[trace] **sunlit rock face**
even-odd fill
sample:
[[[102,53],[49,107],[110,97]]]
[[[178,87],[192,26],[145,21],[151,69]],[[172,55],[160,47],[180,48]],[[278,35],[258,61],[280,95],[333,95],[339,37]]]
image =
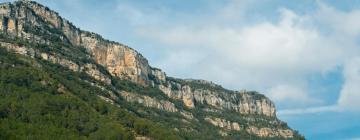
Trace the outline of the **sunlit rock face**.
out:
[[[124,92],[122,92],[121,95],[123,98],[129,102],[134,102],[142,104],[148,107],[156,108],[158,109],[165,110],[171,112],[177,112],[179,111],[175,106],[174,104],[168,101],[160,100],[155,99],[148,96],[139,95],[134,93]]]
[[[289,129],[275,129],[267,127],[261,127],[261,128],[254,126],[250,126],[246,128],[242,128],[238,122],[233,122],[220,118],[210,117],[206,117],[205,120],[206,121],[213,125],[217,127],[219,127],[225,130],[234,131],[239,131],[243,130],[243,129],[249,133],[256,134],[257,136],[264,137],[279,137],[290,138],[294,137],[294,133]],[[224,133],[223,130],[222,133]]]
[[[117,43],[113,43],[106,41],[95,35],[90,33],[83,33],[81,36],[81,46],[85,47],[92,55],[96,62],[106,67],[110,74],[114,76],[124,78],[132,81],[139,84],[146,85],[150,85],[149,75],[152,75],[151,67],[148,64],[147,60],[136,51],[126,46]]]
[[[19,37],[25,37],[41,42],[46,42],[46,40],[38,39],[36,35],[27,33],[25,27],[32,25],[34,25],[40,28],[51,28],[59,30],[63,33],[64,37],[63,40],[68,42],[75,46],[84,47],[92,56],[97,63],[104,66],[108,70],[111,75],[127,79],[139,84],[146,85],[152,84],[148,77],[153,76],[152,69],[149,65],[147,60],[140,54],[136,51],[124,45],[106,40],[96,34],[80,30],[74,26],[68,21],[60,17],[56,12],[52,11],[45,7],[33,2],[25,1],[18,1],[16,6],[9,3],[7,4],[3,4],[0,8],[0,26],[2,30],[8,33],[14,34]],[[157,73],[156,74],[155,78],[161,78],[158,80],[164,80],[164,76]],[[48,23],[49,27],[45,27],[43,23]]]
[[[170,80],[167,84],[161,85],[159,87],[165,94],[172,98],[177,99],[181,99],[188,108],[192,108],[196,107],[195,103],[200,104],[206,104],[218,109],[226,109],[241,113],[242,114],[258,114],[268,116],[276,116],[275,111],[275,105],[267,98],[257,93],[251,94],[245,91],[242,92],[230,91],[220,88],[215,90],[211,90],[211,88],[203,88],[195,87],[193,88],[189,85],[194,84],[199,84],[195,81],[189,82],[185,82],[185,84],[180,84]],[[206,83],[199,83],[204,87],[219,86],[217,85],[213,85]]]

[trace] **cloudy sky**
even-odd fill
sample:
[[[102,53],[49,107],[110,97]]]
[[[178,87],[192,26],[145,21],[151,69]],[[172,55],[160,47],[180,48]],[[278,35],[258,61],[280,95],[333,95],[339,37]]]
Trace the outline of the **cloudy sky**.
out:
[[[227,88],[235,90],[246,89],[259,91],[273,100],[278,108],[277,113],[280,118],[309,139],[360,139],[360,22],[360,1],[352,0],[343,1],[329,0],[301,0],[296,1],[280,0],[260,0],[256,1],[244,0],[159,0],[155,1],[143,0],[108,0],[104,1],[94,0],[36,0],[53,9],[82,29],[99,33],[106,38],[126,44],[142,53],[149,60],[151,65],[162,69],[170,76],[182,78],[191,78],[211,80]]]

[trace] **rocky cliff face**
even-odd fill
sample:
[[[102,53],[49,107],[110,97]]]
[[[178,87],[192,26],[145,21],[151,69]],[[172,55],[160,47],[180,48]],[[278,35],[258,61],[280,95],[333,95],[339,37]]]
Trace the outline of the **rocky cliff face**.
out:
[[[206,104],[216,109],[222,110],[225,109],[237,112],[243,114],[258,114],[268,116],[275,116],[275,107],[273,103],[268,99],[256,93],[243,91],[242,92],[232,91],[227,90],[222,88],[218,85],[206,83],[196,80],[181,80],[170,80],[165,84],[159,85],[159,88],[167,95],[172,98],[177,99],[181,99],[187,107],[192,108],[196,107],[195,103],[199,105],[202,104]],[[199,87],[191,87],[191,85],[196,85]]]
[[[260,128],[255,126],[251,126],[247,128],[242,128],[241,125],[240,126],[238,122],[231,122],[227,120],[219,118],[215,118],[207,117],[204,119],[213,125],[221,128],[227,130],[240,131],[243,129],[248,132],[251,133],[258,135],[262,137],[282,137],[289,138],[293,137],[294,134],[293,134],[292,130],[288,129],[273,129],[268,127],[264,127]]]
[[[68,57],[63,57],[67,54],[58,54],[44,51],[26,46],[16,45],[0,41],[0,46],[7,49],[23,55],[40,58],[55,64],[59,64],[77,72],[84,72],[92,77],[108,86],[112,86],[112,77],[128,80],[145,87],[152,87],[160,89],[169,99],[158,99],[145,95],[124,91],[120,91],[116,94],[111,92],[111,98],[99,97],[114,104],[119,96],[129,102],[141,104],[144,106],[181,114],[186,120],[195,120],[202,119],[209,123],[226,131],[243,131],[263,137],[278,137],[290,138],[295,135],[291,129],[275,129],[267,127],[260,127],[241,124],[237,122],[211,116],[206,116],[206,118],[197,118],[194,114],[188,111],[198,110],[210,114],[222,114],[228,112],[235,112],[238,116],[247,115],[255,115],[272,119],[276,122],[275,125],[280,125],[280,121],[276,119],[275,105],[268,98],[256,92],[242,91],[233,91],[225,89],[220,86],[208,81],[200,80],[186,80],[167,77],[166,74],[159,69],[151,67],[146,59],[139,53],[133,49],[119,43],[109,41],[96,34],[81,30],[55,12],[46,7],[31,1],[17,1],[13,3],[4,3],[0,5],[0,30],[9,37],[16,38],[20,38],[28,41],[55,46],[54,39],[79,49],[83,49],[95,63],[89,62],[78,62]],[[170,99],[182,102],[185,109],[178,108]],[[99,65],[105,68],[106,72],[100,70]]]
[[[62,18],[55,12],[48,9],[48,8],[31,1],[18,1],[14,4],[8,3],[0,5],[0,18],[1,22],[0,27],[3,31],[17,36],[31,39],[35,41],[49,41],[39,37],[35,34],[28,33],[28,25],[36,26],[36,28],[47,28],[61,31],[61,36],[63,40],[68,42],[75,46],[83,47],[91,54],[98,64],[100,64],[107,68],[110,73],[114,76],[125,78],[137,83],[144,85],[150,85],[151,83],[149,79],[153,72],[146,59],[140,54],[134,50],[124,45],[106,40],[96,34],[80,30],[68,21]],[[43,27],[44,24],[50,25],[47,27]]]

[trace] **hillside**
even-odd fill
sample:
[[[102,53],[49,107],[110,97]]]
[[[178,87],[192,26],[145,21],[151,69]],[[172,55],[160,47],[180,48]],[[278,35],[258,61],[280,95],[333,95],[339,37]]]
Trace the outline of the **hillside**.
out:
[[[44,6],[32,1],[18,1],[11,3],[1,3],[0,8],[0,72],[0,139],[147,139],[304,139],[301,135],[288,127],[286,123],[276,118],[275,104],[263,95],[254,91],[234,91],[225,89],[219,85],[203,80],[194,80],[174,78],[168,76],[158,68],[151,67],[143,56],[135,50],[125,45],[104,39],[99,34],[81,30],[55,12]]]

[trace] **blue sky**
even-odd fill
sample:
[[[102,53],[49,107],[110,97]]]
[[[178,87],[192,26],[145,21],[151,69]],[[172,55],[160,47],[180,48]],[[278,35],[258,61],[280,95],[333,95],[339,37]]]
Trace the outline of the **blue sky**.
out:
[[[104,1],[94,0],[36,0],[53,9],[82,29],[92,31],[100,34],[106,38],[126,44],[142,53],[149,61],[151,65],[162,69],[170,76],[185,78],[193,78],[211,80],[233,90],[247,89],[259,91],[273,100],[277,107],[278,116],[309,139],[345,140],[360,139],[360,69],[360,1],[352,0],[343,1],[335,0],[305,0],[299,1],[277,0],[260,0],[256,1],[244,0],[159,0],[155,1],[143,0],[108,0]]]

